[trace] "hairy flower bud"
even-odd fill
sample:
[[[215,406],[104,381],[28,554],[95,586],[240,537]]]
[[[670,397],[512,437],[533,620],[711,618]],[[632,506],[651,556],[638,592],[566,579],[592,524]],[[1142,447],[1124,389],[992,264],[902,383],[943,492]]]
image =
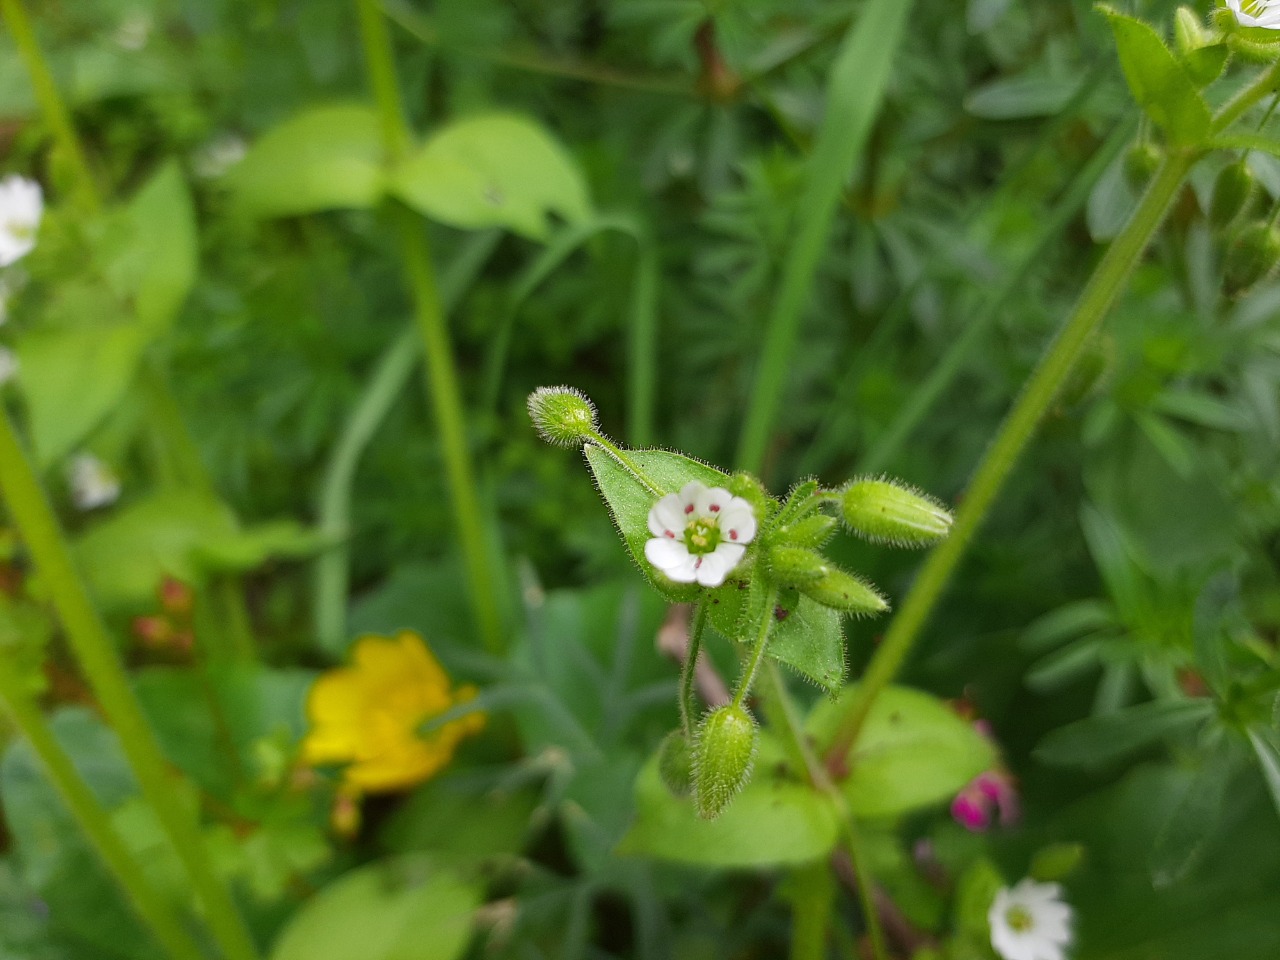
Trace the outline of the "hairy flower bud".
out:
[[[810,582],[797,584],[799,590],[819,604],[857,616],[873,616],[888,610],[890,605],[868,582],[831,565],[820,578]]]
[[[566,386],[538,388],[528,396],[527,407],[533,424],[544,440],[556,446],[579,447],[592,438],[598,430],[597,414],[593,404],[580,390]]]
[[[757,744],[757,732],[754,720],[743,707],[731,704],[716,709],[705,716],[698,727],[694,748],[693,766],[694,778],[694,802],[700,818],[711,820],[719,816],[735,796],[749,781]]]
[[[1132,146],[1125,156],[1123,167],[1126,180],[1134,189],[1142,189],[1163,160],[1164,155],[1160,148],[1148,142],[1141,142]]]
[[[1280,259],[1280,230],[1266,222],[1259,221],[1242,228],[1227,251],[1224,268],[1224,284],[1226,293],[1230,296],[1239,295],[1269,274]]]
[[[778,539],[791,546],[816,548],[822,546],[830,537],[838,522],[834,518],[822,513],[815,513],[793,524],[780,528],[777,535]]]
[[[665,785],[675,796],[688,796],[692,789],[692,771],[693,753],[689,742],[682,730],[673,730],[663,740],[659,749],[659,773]]]
[[[951,514],[937,501],[896,482],[885,480],[863,480],[853,482],[843,491],[841,507],[844,520],[854,532],[871,541],[907,547],[921,547],[930,545],[944,538],[949,532],[952,522]]]
[[[1254,178],[1244,161],[1238,161],[1223,168],[1219,173],[1215,181],[1210,204],[1210,221],[1216,227],[1224,227],[1234,219],[1244,207],[1252,192],[1254,184]]]
[[[796,585],[815,583],[831,572],[832,566],[824,557],[812,550],[799,547],[779,546],[769,550],[767,561],[770,572],[777,581],[783,584]]]

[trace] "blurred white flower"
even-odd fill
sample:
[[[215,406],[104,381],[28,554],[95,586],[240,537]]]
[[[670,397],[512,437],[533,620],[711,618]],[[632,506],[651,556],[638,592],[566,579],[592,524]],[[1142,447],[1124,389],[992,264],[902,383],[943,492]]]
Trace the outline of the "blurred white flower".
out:
[[[14,353],[5,347],[0,346],[0,386],[2,386],[14,378],[17,374],[19,366],[18,361]]]
[[[215,179],[220,177],[243,159],[247,151],[247,146],[242,137],[227,133],[209,141],[196,151],[192,157],[192,170],[198,176],[205,179]]]
[[[757,527],[753,509],[747,501],[720,487],[709,488],[695,481],[686,484],[679,493],[663,496],[648,513],[648,527],[654,538],[646,542],[645,557],[672,581],[718,587],[742,559],[748,543],[754,538]]]
[[[145,47],[149,40],[153,27],[153,18],[147,13],[140,10],[134,10],[128,14],[118,27],[114,34],[114,40],[119,47],[128,51],[135,52]]]
[[[1038,883],[1027,877],[1012,888],[1003,888],[998,891],[988,913],[992,946],[1004,960],[1064,960],[1066,951],[1072,940],[1071,923],[1073,910],[1061,899],[1062,887],[1055,883]]]
[[[1235,15],[1237,20],[1242,26],[1251,27],[1258,27],[1280,30],[1280,0],[1226,0],[1226,5]]]
[[[0,267],[8,266],[28,254],[35,246],[36,236],[43,212],[43,194],[38,182],[16,175],[0,180]]]
[[[67,472],[73,501],[79,509],[87,511],[113,503],[120,496],[121,486],[119,480],[106,464],[92,454],[80,454],[73,458],[68,466]]]

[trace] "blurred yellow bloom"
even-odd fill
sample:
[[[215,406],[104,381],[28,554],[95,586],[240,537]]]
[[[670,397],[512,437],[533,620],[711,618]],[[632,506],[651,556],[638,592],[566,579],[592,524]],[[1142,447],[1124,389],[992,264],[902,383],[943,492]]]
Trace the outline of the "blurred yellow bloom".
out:
[[[345,764],[344,787],[363,793],[395,791],[423,782],[448,764],[459,741],[483,728],[485,720],[480,712],[470,714],[425,733],[421,728],[428,720],[475,696],[475,687],[452,688],[448,675],[418,635],[406,630],[393,637],[362,636],[353,647],[352,666],[329,671],[318,679],[310,691],[307,708],[311,728],[302,745],[303,758],[308,765]]]

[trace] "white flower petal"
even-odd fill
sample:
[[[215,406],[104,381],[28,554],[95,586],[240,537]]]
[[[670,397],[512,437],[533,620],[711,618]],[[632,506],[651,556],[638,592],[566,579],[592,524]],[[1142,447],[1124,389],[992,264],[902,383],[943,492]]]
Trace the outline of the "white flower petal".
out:
[[[757,526],[753,510],[748,502],[740,498],[735,498],[723,512],[720,522],[720,529],[724,538],[735,543],[745,544],[752,541],[757,531]]]
[[[676,494],[668,494],[660,499],[651,509],[648,516],[648,527],[651,534],[656,537],[663,537],[668,530],[678,537],[686,524],[683,513],[683,505]]]
[[[707,517],[719,517],[734,497],[725,489],[718,487],[704,488],[698,493],[695,503],[695,513],[700,516]]]
[[[8,266],[29,253],[35,246],[36,235],[43,213],[43,198],[41,188],[37,182],[18,176],[10,176],[0,182],[0,267]]]
[[[692,514],[696,509],[698,497],[707,489],[705,485],[697,481],[690,481],[683,486],[677,495],[680,501],[682,514]],[[695,508],[690,511],[690,507]]]
[[[662,571],[680,566],[690,556],[687,548],[682,540],[673,540],[661,537],[648,540],[645,545],[645,555],[649,562]]]
[[[702,556],[702,561],[697,570],[697,583],[707,587],[718,587],[724,582],[730,572],[737,566],[746,548],[722,542],[713,552]]]

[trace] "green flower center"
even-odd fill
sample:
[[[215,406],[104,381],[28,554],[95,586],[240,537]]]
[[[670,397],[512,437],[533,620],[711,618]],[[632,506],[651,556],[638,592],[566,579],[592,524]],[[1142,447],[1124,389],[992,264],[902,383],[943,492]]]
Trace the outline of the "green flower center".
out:
[[[1006,911],[1005,918],[1007,923],[1011,929],[1019,933],[1025,933],[1034,928],[1034,918],[1025,907],[1016,905],[1011,907]]]
[[[690,553],[696,555],[702,555],[712,553],[721,542],[721,533],[718,526],[718,518],[710,517],[704,517],[691,520],[686,527],[684,534],[684,541]]]

